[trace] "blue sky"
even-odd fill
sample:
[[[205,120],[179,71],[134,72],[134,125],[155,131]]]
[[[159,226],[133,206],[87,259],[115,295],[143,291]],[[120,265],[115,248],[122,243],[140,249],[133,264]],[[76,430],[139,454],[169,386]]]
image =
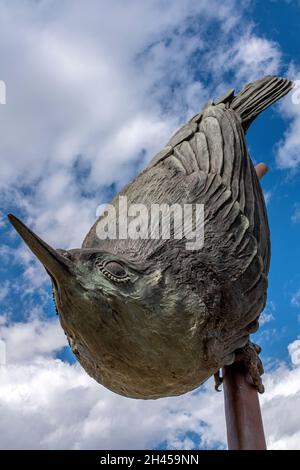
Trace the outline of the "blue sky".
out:
[[[0,448],[195,448],[224,448],[226,444],[222,394],[215,394],[210,381],[196,392],[177,398],[145,402],[125,399],[111,393],[90,379],[74,360],[56,316],[49,282],[44,272],[8,224],[5,217],[8,211],[18,215],[46,240],[57,247],[78,247],[95,219],[97,206],[110,200],[115,193],[145,166],[146,162],[166,143],[172,133],[191,116],[196,113],[209,98],[216,98],[230,87],[239,89],[248,82],[269,73],[285,75],[300,80],[300,46],[299,37],[300,3],[296,1],[244,1],[226,0],[222,3],[214,1],[149,0],[145,2],[116,0],[99,2],[44,0],[38,2],[27,0],[21,3],[0,1],[0,80],[6,81],[7,103],[0,106],[0,339],[6,343],[7,361],[0,368]],[[255,340],[263,347],[266,393],[261,399],[268,443],[271,448],[300,448],[300,278],[298,266],[300,260],[298,242],[300,238],[300,105],[288,97],[259,117],[248,132],[248,144],[253,161],[268,163],[269,171],[262,184],[266,196],[271,233],[272,253],[268,302]]]

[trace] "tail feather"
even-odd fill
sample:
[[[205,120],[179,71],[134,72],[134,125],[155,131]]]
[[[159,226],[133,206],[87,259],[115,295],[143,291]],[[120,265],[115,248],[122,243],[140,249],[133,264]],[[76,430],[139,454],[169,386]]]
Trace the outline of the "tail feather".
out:
[[[233,98],[230,104],[230,108],[236,111],[241,116],[244,130],[246,131],[250,125],[261,112],[288,93],[294,86],[293,82],[288,79],[272,76],[268,76],[247,85],[238,95]]]

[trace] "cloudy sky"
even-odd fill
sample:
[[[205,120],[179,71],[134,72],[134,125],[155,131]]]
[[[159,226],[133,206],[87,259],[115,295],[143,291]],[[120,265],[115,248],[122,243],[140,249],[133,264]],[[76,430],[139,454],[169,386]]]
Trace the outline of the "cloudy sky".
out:
[[[6,83],[6,104],[0,104],[0,357],[0,448],[45,449],[226,448],[223,394],[214,393],[211,380],[196,392],[179,397],[146,402],[122,398],[96,384],[75,361],[56,317],[49,282],[44,272],[7,222],[6,213],[14,212],[54,246],[64,248],[78,247],[96,217],[97,205],[108,201],[120,188],[139,172],[178,127],[199,110],[209,98],[216,98],[230,87],[238,89],[244,84],[265,74],[282,74],[300,80],[300,51],[299,36],[300,2],[293,0],[280,1],[190,0],[63,0],[0,0],[0,79]],[[268,303],[255,339],[263,348],[266,393],[260,397],[269,449],[300,449],[300,275],[299,271],[300,201],[300,90],[292,95],[263,114],[249,130],[248,142],[253,161],[266,161],[271,169],[263,182],[271,226],[272,258]],[[3,359],[4,342],[6,346],[6,365]]]

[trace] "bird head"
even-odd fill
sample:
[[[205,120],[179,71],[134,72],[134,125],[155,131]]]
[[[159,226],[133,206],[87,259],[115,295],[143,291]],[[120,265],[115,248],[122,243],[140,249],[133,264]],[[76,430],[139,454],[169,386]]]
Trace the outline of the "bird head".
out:
[[[176,393],[174,383],[186,380],[187,349],[188,335],[195,325],[193,320],[182,323],[179,320],[183,313],[176,288],[167,269],[163,270],[154,263],[140,264],[130,261],[124,257],[95,249],[56,250],[50,246],[15,217],[9,214],[11,223],[35,255],[44,266],[52,281],[55,302],[60,321],[75,355],[89,374],[106,387],[122,395],[139,398],[154,398]],[[179,384],[178,393],[182,393],[182,384]],[[178,378],[179,370],[182,374],[182,378]]]

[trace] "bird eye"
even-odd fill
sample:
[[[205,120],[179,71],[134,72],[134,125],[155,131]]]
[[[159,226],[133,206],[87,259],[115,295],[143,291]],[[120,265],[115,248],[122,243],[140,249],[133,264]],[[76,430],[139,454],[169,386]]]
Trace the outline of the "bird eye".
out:
[[[126,281],[130,279],[123,265],[115,261],[109,261],[109,262],[99,265],[100,269],[104,275],[108,278],[117,282],[119,282]]]
[[[112,275],[116,277],[121,278],[125,277],[127,273],[126,272],[123,266],[117,262],[113,261],[112,261],[105,264],[105,269],[109,271]]]

